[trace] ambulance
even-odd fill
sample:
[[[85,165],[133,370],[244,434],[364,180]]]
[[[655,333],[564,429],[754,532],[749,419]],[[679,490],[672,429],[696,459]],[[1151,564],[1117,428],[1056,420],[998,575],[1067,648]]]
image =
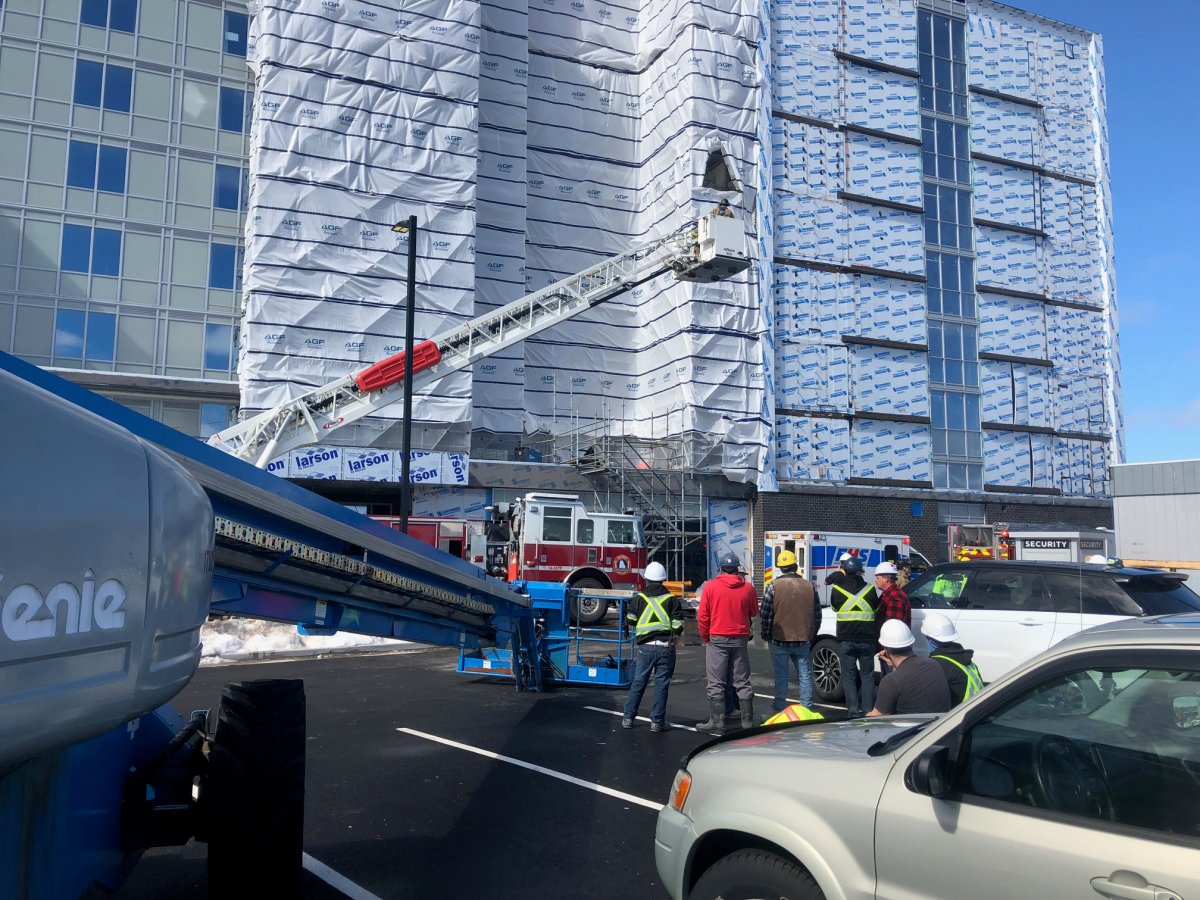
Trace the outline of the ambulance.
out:
[[[811,581],[817,589],[823,606],[829,606],[829,587],[824,584],[826,576],[838,569],[840,556],[846,553],[863,561],[864,575],[869,584],[872,569],[884,560],[895,562],[907,558],[918,568],[923,569],[932,565],[926,557],[911,547],[911,538],[905,535],[822,532],[799,530],[769,531],[764,534],[764,587],[770,584],[775,574],[775,559],[780,551],[789,550],[796,555],[799,573]]]

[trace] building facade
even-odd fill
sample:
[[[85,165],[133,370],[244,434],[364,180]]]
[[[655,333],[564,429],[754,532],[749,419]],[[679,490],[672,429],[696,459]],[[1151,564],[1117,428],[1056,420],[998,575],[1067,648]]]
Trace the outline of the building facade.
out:
[[[236,369],[251,85],[245,61],[248,18],[245,7],[197,2],[151,3],[128,0],[9,0],[0,9],[0,349],[56,370],[188,433],[204,436],[224,426],[237,406]]]
[[[793,496],[836,498],[816,527],[846,528],[852,506],[888,490],[927,500],[920,525],[1012,507],[1011,520],[1039,521],[1044,503],[1071,503],[1110,525],[1108,470],[1123,454],[1103,65],[1099,36],[988,0],[742,0],[718,6],[650,0],[618,6],[583,0],[456,0],[418,11],[362,0],[303,0],[283,9],[206,0],[4,0],[0,15],[0,346],[203,438],[224,426],[237,407],[252,413],[370,363],[402,347],[407,242],[389,226],[416,214],[419,340],[686,223],[724,197],[746,223],[758,265],[732,283],[691,287],[664,277],[457,375],[415,398],[414,446],[446,460],[530,460],[570,462],[569,447],[595,435],[676,448],[659,462],[707,478],[706,496],[759,494],[747,530],[796,526]],[[397,479],[399,435],[393,408],[348,431],[335,452],[280,460],[280,474],[338,481],[345,500],[367,503]],[[522,476],[494,476],[501,492],[561,478],[535,466]],[[483,506],[492,485],[472,481],[469,507]]]

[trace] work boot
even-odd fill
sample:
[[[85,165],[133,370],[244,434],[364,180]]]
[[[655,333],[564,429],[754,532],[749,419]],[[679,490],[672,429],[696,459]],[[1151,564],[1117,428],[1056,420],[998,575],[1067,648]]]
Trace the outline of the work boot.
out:
[[[725,705],[723,699],[709,700],[710,708],[710,716],[709,720],[697,724],[697,730],[719,736],[724,735],[726,729],[725,724]]]
[[[741,729],[749,729],[755,727],[759,724],[755,718],[753,698],[740,700],[741,716]]]

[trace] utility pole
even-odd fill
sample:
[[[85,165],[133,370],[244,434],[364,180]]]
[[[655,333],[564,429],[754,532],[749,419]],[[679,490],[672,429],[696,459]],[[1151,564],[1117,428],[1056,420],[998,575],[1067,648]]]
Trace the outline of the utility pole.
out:
[[[406,292],[406,320],[403,404],[401,478],[401,503],[400,530],[407,534],[412,502],[412,490],[410,478],[411,451],[413,354],[415,319],[415,298],[417,219],[415,215],[411,215],[406,222],[399,222],[391,228],[395,232],[407,235],[408,241]]]

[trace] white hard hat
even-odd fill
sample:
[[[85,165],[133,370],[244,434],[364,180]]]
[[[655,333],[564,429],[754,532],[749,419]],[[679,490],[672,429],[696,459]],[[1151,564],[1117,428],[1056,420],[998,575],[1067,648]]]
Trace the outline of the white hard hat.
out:
[[[1086,564],[1092,564],[1107,565],[1108,560],[1103,554],[1092,554],[1085,557],[1083,561]]]
[[[874,575],[891,575],[893,576],[898,574],[898,570],[895,564],[889,561],[884,561],[875,567]]]
[[[890,649],[900,649],[910,647],[916,642],[909,626],[899,619],[888,619],[882,625],[878,642],[884,647]]]
[[[852,558],[852,554],[848,552],[843,552],[839,557],[839,562],[844,562]]]
[[[959,635],[952,621],[943,614],[934,612],[926,615],[921,625],[921,629],[927,638],[941,643],[958,642]]]
[[[663,583],[667,578],[667,572],[665,568],[661,563],[655,561],[648,564],[644,572],[644,577],[646,581]]]

